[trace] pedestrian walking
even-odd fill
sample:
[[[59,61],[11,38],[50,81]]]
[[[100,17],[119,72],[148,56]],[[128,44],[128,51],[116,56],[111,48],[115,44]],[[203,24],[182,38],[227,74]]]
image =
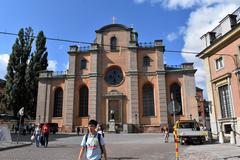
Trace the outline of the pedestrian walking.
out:
[[[46,122],[42,127],[42,136],[43,134],[44,147],[47,147],[48,145],[49,131],[49,127]]]
[[[35,143],[36,147],[39,147],[40,140],[41,130],[39,126],[40,125],[36,125],[35,129],[33,134],[35,138]]]
[[[164,132],[164,137],[165,143],[168,143],[169,136],[169,132],[168,127],[165,127]]]
[[[104,159],[107,160],[107,153],[105,147],[105,143],[103,138],[101,134],[97,133],[96,129],[97,127],[98,122],[95,120],[90,120],[88,126],[88,132],[83,138],[81,144],[80,152],[79,155],[78,160],[83,160],[85,156],[86,158],[84,159],[91,160],[101,160],[102,158],[102,154],[104,155]],[[85,149],[87,151],[84,153]]]
[[[77,135],[79,136],[80,131],[80,127],[78,125],[77,130]]]
[[[101,134],[102,136],[103,138],[104,136],[104,134],[103,127],[100,123],[97,128],[97,133]]]

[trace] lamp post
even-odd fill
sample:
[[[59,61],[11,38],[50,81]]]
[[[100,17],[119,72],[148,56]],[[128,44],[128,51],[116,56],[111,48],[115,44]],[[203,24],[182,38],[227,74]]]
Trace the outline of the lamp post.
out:
[[[39,123],[41,122],[40,119],[41,121],[41,116],[39,115],[38,114]]]
[[[174,96],[172,92],[171,95],[171,99],[173,103],[172,108],[173,106],[173,126],[174,126],[176,121],[175,114],[176,114],[175,107]]]
[[[190,120],[192,120],[192,114],[190,114]]]
[[[18,113],[20,117],[19,120],[18,132],[17,141],[17,145],[19,141],[19,135],[20,131],[21,127],[20,129],[21,123],[21,121],[24,114],[24,107],[22,107],[19,111]]]

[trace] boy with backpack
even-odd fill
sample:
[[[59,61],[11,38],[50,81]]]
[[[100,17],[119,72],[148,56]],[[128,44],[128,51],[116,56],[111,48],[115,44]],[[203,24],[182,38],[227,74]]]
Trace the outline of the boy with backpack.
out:
[[[84,150],[86,150],[86,154],[85,156],[87,160],[101,160],[102,156],[103,153],[105,160],[107,160],[107,155],[105,147],[105,143],[103,138],[101,134],[97,133],[96,129],[98,122],[95,120],[90,120],[88,124],[88,131],[89,131],[83,138],[81,144],[80,153],[78,159],[78,160],[82,160],[84,156]]]

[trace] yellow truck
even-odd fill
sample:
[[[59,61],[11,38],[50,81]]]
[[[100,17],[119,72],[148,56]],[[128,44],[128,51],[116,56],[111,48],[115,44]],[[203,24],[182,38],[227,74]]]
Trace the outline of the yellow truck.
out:
[[[208,132],[206,131],[200,130],[200,127],[196,120],[179,120],[175,123],[174,128],[174,134],[176,137],[177,141],[181,144],[186,144],[195,143],[197,142],[201,144],[207,141]]]

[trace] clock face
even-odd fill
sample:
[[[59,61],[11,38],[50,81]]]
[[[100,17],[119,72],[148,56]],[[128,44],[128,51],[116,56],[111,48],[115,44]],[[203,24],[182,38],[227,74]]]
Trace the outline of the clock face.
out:
[[[121,83],[121,82],[123,79],[123,74],[121,70],[122,69],[116,68],[111,68],[113,69],[109,69],[106,74],[104,79],[105,79],[106,82],[111,85],[116,85],[120,83]]]

